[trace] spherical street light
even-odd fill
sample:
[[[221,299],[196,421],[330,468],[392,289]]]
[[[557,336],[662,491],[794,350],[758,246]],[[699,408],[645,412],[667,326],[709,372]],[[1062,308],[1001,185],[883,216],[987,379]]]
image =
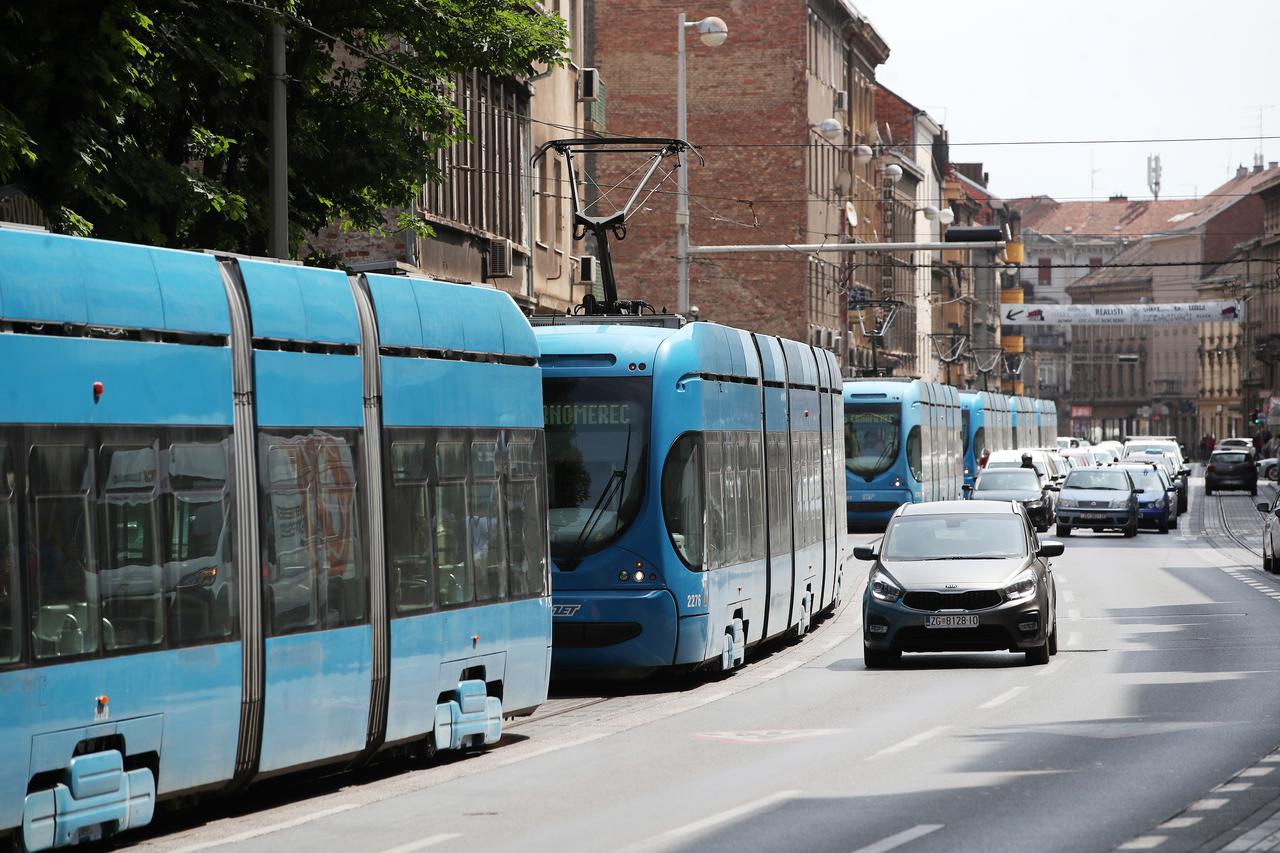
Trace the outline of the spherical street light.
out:
[[[868,145],[864,144],[860,144],[853,147],[853,154],[855,163],[859,165],[863,165],[870,161],[874,155],[874,150]]]
[[[724,20],[714,16],[709,16],[698,21],[696,25],[700,39],[703,44],[712,47],[718,47],[726,41],[728,34],[728,29]]]
[[[953,223],[955,219],[954,211],[949,207],[943,207],[938,214],[938,221],[944,225],[949,225]]]
[[[925,207],[920,209],[926,219],[931,221],[939,219],[940,211],[935,205],[926,205]]]
[[[842,122],[836,118],[827,118],[820,121],[816,127],[819,134],[828,141],[833,142],[839,142],[843,137],[845,128]]]
[[[895,183],[902,177],[903,173],[901,166],[894,164],[890,164],[885,169],[885,174],[891,181]]]

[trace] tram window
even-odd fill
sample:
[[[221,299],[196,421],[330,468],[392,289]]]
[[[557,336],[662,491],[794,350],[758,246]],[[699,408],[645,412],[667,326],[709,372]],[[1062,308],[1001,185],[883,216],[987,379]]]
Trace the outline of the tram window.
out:
[[[508,478],[506,486],[506,512],[511,594],[515,598],[540,596],[545,594],[547,547],[541,509],[541,495],[545,493],[545,480],[541,475],[539,461],[542,457],[540,445],[533,440],[517,439],[507,445],[508,463]],[[528,431],[530,437],[537,435],[532,431]]]
[[[986,439],[984,427],[978,427],[973,436],[973,451],[975,460],[981,458],[986,452]]]
[[[733,434],[737,461],[736,475],[737,479],[736,491],[738,504],[737,510],[739,540],[737,550],[737,558],[740,563],[753,559],[753,529],[755,511],[749,489],[751,470],[748,437],[745,432],[737,432]]]
[[[921,431],[918,425],[910,430],[907,441],[907,460],[908,466],[914,478],[918,481],[922,480],[921,455]]]
[[[233,607],[235,586],[231,568],[233,564],[234,517],[228,479],[228,441],[174,444],[167,451],[168,490],[162,495],[167,531],[162,538],[163,577],[167,607],[167,632],[172,644],[193,643],[230,636],[234,626]]]
[[[724,564],[723,550],[724,538],[724,514],[721,433],[711,432],[705,434],[707,523],[707,553],[706,568],[713,569]]]
[[[428,488],[428,464],[426,440],[397,440],[390,444],[390,485],[387,510],[388,520],[387,535],[391,562],[392,598],[396,615],[408,615],[429,610],[435,604],[433,554],[431,536],[431,512]]]
[[[763,477],[761,457],[761,442],[759,434],[754,433],[749,436],[748,449],[751,461],[749,487],[749,494],[752,511],[752,525],[751,529],[752,555],[753,559],[762,559],[765,555],[765,505],[763,489]]]
[[[773,490],[771,505],[771,542],[773,555],[782,555],[791,551],[790,529],[792,506],[790,498],[790,482],[787,474],[788,470],[786,434],[782,433],[774,433],[767,436],[770,446],[770,469],[769,486]]]
[[[98,650],[99,610],[90,532],[93,495],[93,471],[90,450],[82,445],[36,445],[31,448],[29,462],[32,537],[35,547],[37,569],[33,591],[32,628],[34,650],[37,658],[45,659],[84,654]]]
[[[734,433],[730,432],[721,432],[722,440],[721,444],[723,479],[723,536],[721,544],[722,565],[728,565],[738,562],[741,541],[738,526],[738,494],[737,456]]]
[[[507,593],[506,552],[500,507],[501,492],[499,488],[497,462],[497,440],[475,441],[471,442],[471,510],[469,518],[476,601],[492,601],[504,599]]]
[[[158,645],[163,639],[163,593],[157,529],[159,508],[157,452],[155,446],[107,446],[102,447],[98,455],[100,492],[99,509],[101,517],[98,578],[103,646],[108,651]]]
[[[438,560],[437,589],[441,605],[456,605],[472,602],[474,595],[468,538],[467,445],[461,441],[438,441],[435,454],[437,481],[433,491],[437,515],[435,521],[435,543]]]
[[[354,451],[349,441],[329,432],[316,431],[289,435],[264,434],[262,511],[265,555],[264,588],[271,633],[276,635],[364,622],[367,570],[361,546]]]
[[[17,535],[16,476],[12,452],[8,444],[0,444],[0,664],[11,663],[19,659],[22,647],[20,630],[21,616]]]
[[[664,469],[662,483],[662,502],[665,523],[674,548],[681,559],[689,568],[700,571],[703,567],[704,504],[703,495],[704,480],[702,438],[699,434],[690,432],[679,437],[670,450]]]
[[[968,452],[970,441],[969,431],[970,433],[971,415],[969,409],[966,407],[961,410],[962,429],[961,429],[962,449],[964,453]]]

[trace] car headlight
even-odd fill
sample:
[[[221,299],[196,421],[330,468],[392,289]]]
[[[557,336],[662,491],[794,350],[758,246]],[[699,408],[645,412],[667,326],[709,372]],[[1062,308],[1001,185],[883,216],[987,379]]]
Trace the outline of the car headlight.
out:
[[[869,588],[873,596],[880,601],[895,602],[902,596],[903,591],[896,581],[881,569],[876,569],[870,579]]]
[[[1167,506],[1167,500],[1162,497],[1155,502],[1155,506],[1162,509]]]
[[[1008,584],[1002,590],[1007,601],[1017,601],[1032,597],[1037,591],[1037,582],[1035,574],[1030,568],[1021,572]]]
[[[1129,504],[1129,499],[1116,499],[1111,501],[1110,506],[1112,508],[1126,508]]]
[[[1069,498],[1061,498],[1058,503],[1060,507],[1065,508],[1073,508],[1077,506],[1077,501],[1073,499]]]
[[[1037,499],[1025,502],[1024,505],[1029,509],[1040,509],[1043,505],[1043,498]]]

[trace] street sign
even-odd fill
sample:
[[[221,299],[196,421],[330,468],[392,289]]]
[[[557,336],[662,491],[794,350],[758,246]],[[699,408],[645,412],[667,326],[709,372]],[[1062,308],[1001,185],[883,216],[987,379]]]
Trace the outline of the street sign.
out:
[[[1070,408],[1070,417],[1074,419],[1081,419],[1092,418],[1093,413],[1091,405],[1072,405]]]
[[[1007,304],[1002,307],[1002,323],[1014,325],[1054,325],[1195,324],[1209,322],[1239,322],[1243,316],[1243,303],[1239,301],[1206,301],[1189,303],[1113,304]]]

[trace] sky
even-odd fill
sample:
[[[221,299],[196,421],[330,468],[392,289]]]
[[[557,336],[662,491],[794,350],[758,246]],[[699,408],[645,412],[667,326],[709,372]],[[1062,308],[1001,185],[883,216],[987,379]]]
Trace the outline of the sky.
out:
[[[947,127],[953,162],[982,161],[995,194],[1008,198],[1045,193],[1059,200],[1085,200],[1120,193],[1132,199],[1148,199],[1147,156],[1159,153],[1163,169],[1160,198],[1199,196],[1230,179],[1240,163],[1251,166],[1258,147],[1260,107],[1263,135],[1280,137],[1280,65],[1274,40],[1280,29],[1280,0],[1214,0],[1207,2],[1136,0],[854,0],[890,47],[890,59],[877,70],[877,80]],[[970,145],[981,142],[1046,140],[1159,139],[1251,136],[1243,141],[1052,145]],[[1280,160],[1279,138],[1261,142],[1266,161]]]

